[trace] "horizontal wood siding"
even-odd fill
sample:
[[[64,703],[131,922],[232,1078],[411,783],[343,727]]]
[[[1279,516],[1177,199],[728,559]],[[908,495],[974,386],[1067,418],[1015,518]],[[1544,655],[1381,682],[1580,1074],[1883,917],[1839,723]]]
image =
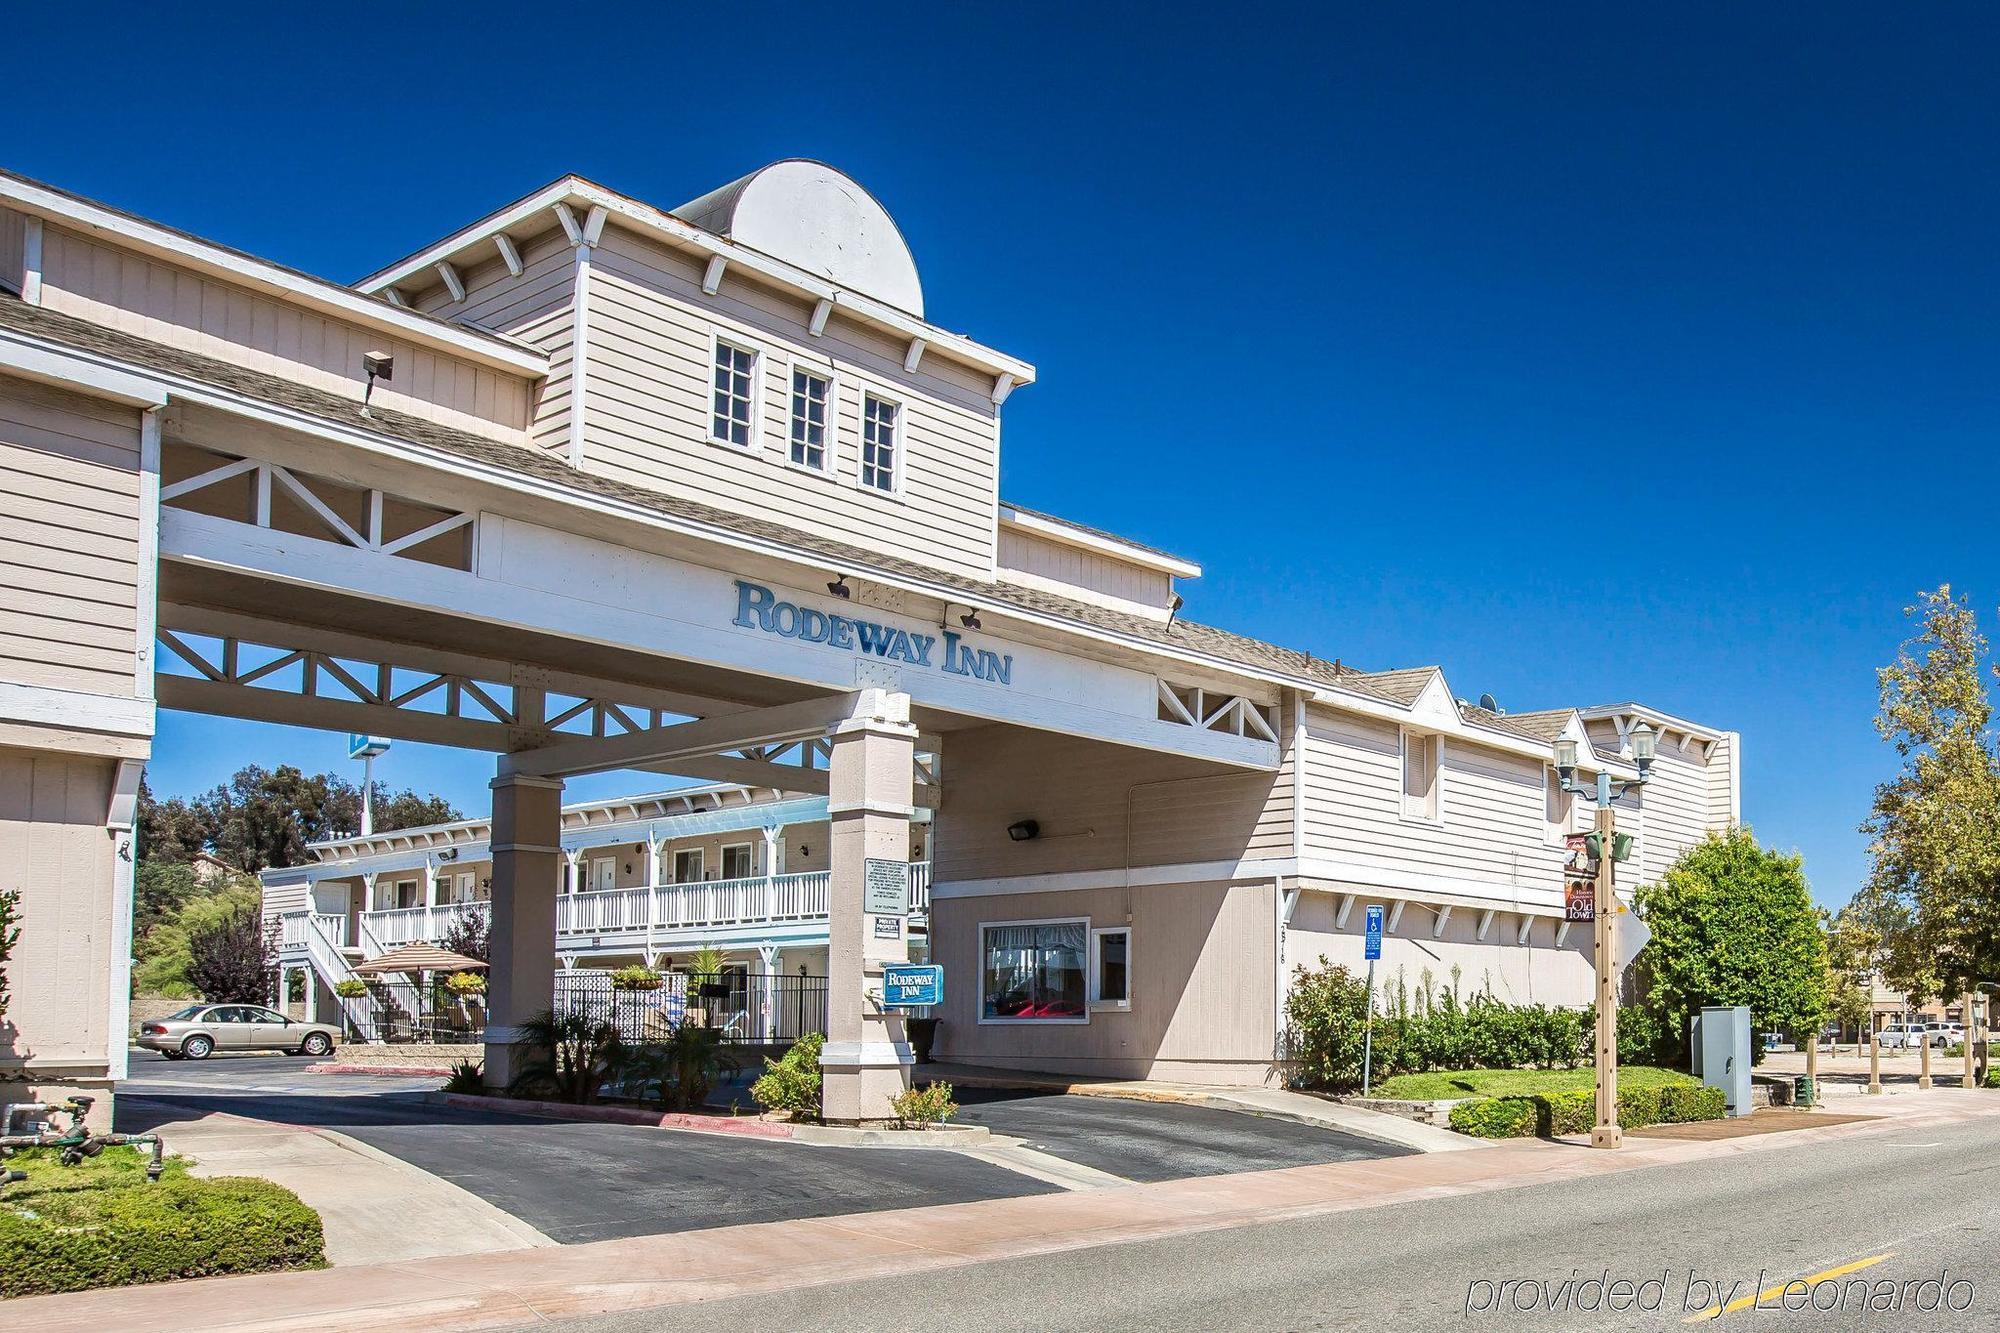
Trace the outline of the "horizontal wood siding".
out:
[[[947,986],[937,1057],[955,1062],[1113,1076],[1261,1085],[1271,1077],[1275,1034],[1276,936],[1272,885],[1180,885],[934,900],[931,913],[932,952],[948,977],[964,979]],[[1095,927],[1131,925],[1131,1007],[1127,1012],[1098,1011],[1083,1024],[981,1024],[979,925],[985,923],[1082,917]]]
[[[1643,816],[1640,852],[1643,856],[1643,883],[1655,883],[1684,851],[1700,842],[1715,827],[1710,820],[1707,770],[1698,753],[1663,743],[1642,796]]]
[[[991,402],[970,384],[927,361],[915,376],[902,373],[902,353],[836,314],[818,340],[804,334],[810,309],[730,276],[714,298],[700,293],[701,273],[690,260],[612,228],[595,254],[588,301],[591,336],[585,467],[639,485],[671,491],[723,509],[819,533],[912,560],[986,578],[993,574],[998,427]],[[759,350],[757,446],[747,450],[708,442],[713,333]],[[832,476],[788,467],[789,358],[808,366],[834,372],[837,388]],[[898,498],[858,488],[861,399],[871,389],[902,401],[903,491]]]
[[[1126,863],[1128,808],[1130,864],[1140,866],[1243,860],[1264,846],[1270,855],[1290,855],[1289,813],[1273,809],[1274,774],[1220,772],[1194,761],[1011,727],[989,727],[951,734],[944,748],[944,794],[934,831],[934,858],[938,882],[1123,867]],[[1007,826],[1026,818],[1037,821],[1042,837],[1018,843],[1008,838]]]
[[[7,968],[11,991],[7,1027],[0,1027],[0,1067],[71,1065],[102,1071],[110,1055],[109,984],[114,952],[128,942],[112,938],[112,886],[116,845],[105,833],[115,765],[106,761],[61,753],[0,748],[0,866],[7,866],[5,885],[21,891],[21,935]]]
[[[15,380],[0,380],[0,679],[33,685],[130,697],[135,693],[139,510],[138,489],[139,414],[135,410]]]
[[[1430,875],[1482,881],[1498,887],[1559,891],[1562,851],[1547,844],[1544,810],[1544,766],[1534,760],[1446,738],[1439,774],[1442,821],[1435,823],[1402,818],[1402,777],[1398,728],[1393,724],[1310,708],[1304,758],[1306,855],[1403,874]]]
[[[1733,761],[1738,740],[1734,732],[1720,737],[1711,747],[1707,765],[1708,787],[1707,815],[1710,828],[1726,829],[1733,821],[1738,800],[1731,786],[1736,776]]]
[[[1084,601],[1163,617],[1174,595],[1171,576],[1107,556],[1011,529],[999,533],[998,561],[1002,576],[1010,581],[1055,592]]]
[[[1505,1002],[1579,1007],[1593,1002],[1593,934],[1588,924],[1570,928],[1561,947],[1555,944],[1558,923],[1548,919],[1535,920],[1527,944],[1517,943],[1519,916],[1497,912],[1482,942],[1477,933],[1481,912],[1461,907],[1454,909],[1441,934],[1435,934],[1435,912],[1420,903],[1405,907],[1397,933],[1384,935],[1382,957],[1377,966],[1377,986],[1385,1004],[1393,1005],[1398,986],[1412,993],[1421,987],[1456,986],[1462,998],[1486,992]],[[1308,891],[1298,903],[1285,934],[1285,968],[1314,967],[1322,956],[1360,976],[1368,969],[1364,956],[1366,904],[1394,900],[1361,898],[1350,911],[1345,928],[1336,924],[1340,895]]]
[[[53,309],[159,342],[359,400],[365,382],[361,358],[368,351],[385,351],[395,356],[394,379],[375,388],[375,400],[413,415],[512,441],[528,421],[530,385],[526,379],[485,368],[314,313],[308,310],[51,226],[44,233],[44,303]]]

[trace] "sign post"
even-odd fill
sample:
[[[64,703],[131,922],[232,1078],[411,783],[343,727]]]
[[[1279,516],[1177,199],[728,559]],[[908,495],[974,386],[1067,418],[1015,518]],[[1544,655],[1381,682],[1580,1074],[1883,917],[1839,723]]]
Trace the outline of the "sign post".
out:
[[[366,837],[372,835],[372,767],[374,759],[388,750],[392,742],[387,738],[355,733],[350,733],[348,738],[350,758],[362,760],[364,770],[360,804],[360,835]]]
[[[1367,982],[1367,1013],[1364,1026],[1364,1097],[1370,1093],[1372,1078],[1372,1034],[1375,963],[1381,958],[1384,908],[1378,904],[1366,907],[1365,930],[1365,957],[1368,963]]]

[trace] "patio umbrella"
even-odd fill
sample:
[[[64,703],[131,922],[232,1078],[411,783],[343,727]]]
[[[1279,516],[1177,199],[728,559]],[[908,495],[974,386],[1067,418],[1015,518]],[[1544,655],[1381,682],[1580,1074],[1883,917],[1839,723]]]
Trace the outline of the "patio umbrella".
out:
[[[420,974],[418,999],[420,1008],[429,989],[429,974],[437,971],[456,972],[488,969],[488,964],[477,959],[424,942],[416,942],[401,946],[383,955],[354,966],[351,970],[358,975],[376,975],[389,973]]]

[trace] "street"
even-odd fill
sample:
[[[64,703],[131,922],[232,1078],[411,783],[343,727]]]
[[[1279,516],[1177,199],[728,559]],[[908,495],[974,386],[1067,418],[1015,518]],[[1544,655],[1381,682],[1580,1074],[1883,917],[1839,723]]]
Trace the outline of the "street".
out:
[[[1989,1328],[2000,1322],[2000,1279],[1991,1252],[2000,1225],[2000,1119],[1871,1134],[1614,1175],[1470,1194],[1403,1205],[910,1274],[906,1276],[571,1321],[559,1327],[605,1333],[627,1330],[853,1329],[1466,1328],[1671,1328],[1698,1317],[1718,1279],[1725,1302],[1886,1255],[1849,1275],[1853,1281],[1910,1283],[1947,1274],[1953,1301],[1971,1308],[1923,1313],[1911,1302],[1932,1299],[1929,1289],[1907,1288],[1902,1309],[1863,1312],[1851,1287],[1845,1309],[1825,1314],[1779,1312],[1780,1295],[1722,1317],[1719,1327],[1756,1320],[1763,1326],[1830,1328]],[[1654,1308],[1616,1312],[1575,1308],[1593,1289],[1560,1284],[1608,1275],[1635,1283],[1634,1297]],[[1543,1293],[1570,1306],[1549,1312]]]

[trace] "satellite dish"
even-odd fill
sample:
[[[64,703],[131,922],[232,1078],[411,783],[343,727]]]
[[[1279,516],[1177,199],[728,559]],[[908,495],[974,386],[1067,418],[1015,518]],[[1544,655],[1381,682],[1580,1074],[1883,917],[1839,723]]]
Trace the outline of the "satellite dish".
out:
[[[1492,693],[1483,693],[1479,696],[1478,705],[1483,710],[1499,715],[1502,711]]]

